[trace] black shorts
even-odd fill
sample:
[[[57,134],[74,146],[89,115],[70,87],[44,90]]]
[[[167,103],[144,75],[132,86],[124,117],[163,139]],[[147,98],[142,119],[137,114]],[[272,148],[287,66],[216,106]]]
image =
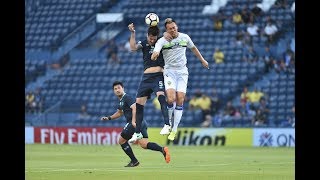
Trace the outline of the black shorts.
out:
[[[124,139],[128,140],[131,139],[132,135],[135,133],[135,129],[131,123],[127,123],[124,127],[121,133],[121,135]],[[141,127],[141,132],[143,136],[143,138],[148,138],[147,127],[147,125],[145,121],[143,121]]]
[[[155,93],[161,91],[165,92],[164,81],[163,73],[162,72],[159,72],[155,73],[149,73],[143,74],[142,81],[140,82],[139,89],[138,87],[136,98],[143,97],[147,96],[149,100],[150,98],[152,93],[155,92]]]

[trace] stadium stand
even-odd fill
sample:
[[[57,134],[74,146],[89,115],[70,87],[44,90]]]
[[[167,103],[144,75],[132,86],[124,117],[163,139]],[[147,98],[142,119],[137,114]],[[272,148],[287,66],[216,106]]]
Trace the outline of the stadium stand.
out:
[[[254,22],[262,31],[269,17],[275,21],[279,31],[274,41],[269,42],[265,35],[251,37],[250,44],[254,49],[257,55],[257,60],[252,62],[244,62],[243,58],[247,52],[246,45],[239,46],[235,43],[237,34],[241,32],[245,33],[248,25],[244,23],[237,25],[231,22],[231,17],[237,10],[233,4],[237,4],[239,9],[252,9],[254,5],[262,2],[258,0],[251,1],[241,0],[228,1],[226,5],[220,8],[217,15],[222,14],[230,18],[224,20],[222,31],[213,31],[213,24],[212,15],[205,15],[201,13],[205,6],[210,4],[212,0],[179,0],[175,1],[165,0],[161,1],[151,0],[146,3],[142,1],[132,1],[122,0],[115,4],[124,14],[126,22],[134,22],[136,26],[136,40],[142,40],[145,36],[144,16],[150,12],[156,12],[160,18],[160,26],[163,32],[163,20],[167,17],[172,17],[177,21],[180,31],[189,34],[198,48],[209,63],[212,68],[208,71],[204,71],[201,65],[191,52],[187,52],[189,72],[189,80],[187,96],[189,100],[196,90],[200,88],[205,94],[211,94],[213,87],[217,90],[222,102],[219,112],[223,110],[227,101],[231,100],[237,104],[242,88],[247,85],[251,89],[257,86],[266,94],[266,98],[270,112],[267,117],[267,122],[265,126],[276,127],[282,127],[290,114],[295,98],[295,75],[294,67],[289,70],[276,71],[274,65],[269,72],[263,58],[263,50],[266,45],[270,46],[270,50],[276,60],[281,60],[288,47],[289,42],[294,38],[295,28],[295,18],[290,9],[294,1],[288,0],[288,7],[284,8],[272,5],[269,10],[254,18]],[[124,82],[126,92],[135,95],[139,84],[143,69],[141,61],[142,54],[118,50],[118,56],[121,61],[120,66],[112,66],[108,64],[103,53],[99,55],[98,50],[85,52],[81,49],[74,48],[70,53],[70,60],[56,76],[44,82],[41,88],[48,108],[59,104],[59,111],[46,111],[43,116],[44,119],[46,114],[59,114],[53,123],[41,124],[49,121],[35,121],[40,125],[53,124],[57,126],[121,126],[121,121],[112,121],[108,123],[99,122],[101,116],[111,114],[115,111],[117,101],[112,92],[111,85],[114,80],[120,80]],[[101,0],[91,1],[68,1],[52,0],[40,4],[35,11],[30,11],[26,17],[26,49],[43,48],[55,46],[57,41],[65,36],[88,17],[97,12],[101,7],[112,6],[106,1]],[[26,76],[26,85],[37,77],[43,75],[46,70],[46,59],[36,60],[26,60],[25,72]],[[150,127],[162,127],[161,113],[154,108],[150,101],[145,108],[145,118]],[[196,114],[186,109],[180,126],[200,126],[199,122],[194,120],[198,118]],[[217,46],[225,53],[225,63],[215,64],[212,55]],[[79,121],[76,114],[80,111],[80,106],[85,103],[90,117],[87,121]],[[220,124],[220,126],[227,126],[248,127],[253,126],[250,119],[242,118],[240,123]],[[126,25],[116,37],[116,41],[122,43],[129,37]],[[40,119],[26,113],[26,122],[36,124],[31,119]]]

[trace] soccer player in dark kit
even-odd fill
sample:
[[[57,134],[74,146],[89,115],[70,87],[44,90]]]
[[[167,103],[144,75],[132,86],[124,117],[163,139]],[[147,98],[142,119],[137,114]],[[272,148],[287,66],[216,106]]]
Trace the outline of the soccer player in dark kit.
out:
[[[140,164],[133,152],[131,147],[127,141],[131,138],[135,131],[136,121],[135,116],[136,118],[136,104],[134,98],[128,94],[125,93],[123,83],[116,80],[113,84],[113,89],[114,93],[119,99],[119,103],[117,111],[113,115],[109,116],[102,117],[101,120],[104,121],[116,119],[124,115],[127,121],[127,122],[123,129],[119,138],[118,142],[121,146],[123,150],[128,156],[132,160],[124,167],[134,167]],[[153,142],[148,142],[147,124],[144,120],[141,124],[141,132],[144,137],[136,142],[143,148],[161,152],[167,164],[170,162],[170,156],[168,147],[162,147],[157,144]]]
[[[154,46],[158,38],[159,38],[160,30],[158,26],[149,26],[147,33],[147,37],[144,41],[136,43],[135,36],[135,31],[133,23],[132,23],[127,26],[131,32],[130,41],[130,47],[132,51],[136,51],[141,50],[143,54],[143,58],[144,68],[143,77],[140,83],[137,94],[136,99],[136,106],[137,110],[136,115],[136,128],[135,133],[129,141],[130,142],[134,142],[139,139],[143,138],[141,131],[141,123],[143,120],[144,105],[154,91],[160,103],[164,122],[165,124],[160,133],[161,135],[165,135],[169,134],[171,129],[170,122],[168,114],[167,105],[165,94],[164,80],[163,75],[163,69],[164,63],[161,53],[158,61],[152,61],[151,56],[153,52]]]

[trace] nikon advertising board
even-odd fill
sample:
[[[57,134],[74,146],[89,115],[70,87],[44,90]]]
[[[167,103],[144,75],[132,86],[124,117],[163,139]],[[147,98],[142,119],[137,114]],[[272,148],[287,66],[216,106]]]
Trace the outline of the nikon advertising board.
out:
[[[148,128],[148,132],[150,141],[159,142],[160,144],[173,145],[185,145],[185,146],[189,145],[202,146],[202,145],[209,146],[252,146],[253,142],[252,140],[253,134],[253,130],[249,128],[248,129],[244,128],[234,128],[230,129],[226,128],[179,128],[174,141],[168,141],[167,136],[163,136],[159,134],[161,128]]]

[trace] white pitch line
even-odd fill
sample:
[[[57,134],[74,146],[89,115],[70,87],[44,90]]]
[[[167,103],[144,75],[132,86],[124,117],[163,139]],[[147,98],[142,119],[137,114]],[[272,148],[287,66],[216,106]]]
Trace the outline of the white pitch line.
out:
[[[238,171],[227,171],[209,170],[174,170],[166,169],[165,173],[171,172],[174,173],[191,173],[189,172],[196,173],[204,172],[213,173],[236,173],[248,174],[257,173],[257,170],[245,171],[240,170]],[[143,169],[139,167],[134,168],[136,169],[139,168],[139,171],[131,171],[132,168],[128,169],[85,169],[88,171],[95,171],[114,172],[128,172],[132,173],[133,172],[137,173],[150,172],[155,172],[155,169],[145,169],[143,166]],[[31,171],[40,173],[45,172],[56,172],[69,171],[67,172],[73,171],[86,170],[84,169],[55,169],[57,170],[43,171]],[[26,172],[28,172],[27,170]]]
[[[88,169],[65,169],[47,168],[37,168],[41,170],[37,170],[33,171],[26,170],[25,173],[34,172],[58,172],[69,171],[67,172],[74,171],[127,171],[129,170],[124,170],[117,168],[102,168],[96,169],[98,168]],[[224,164],[220,164],[202,165],[198,165],[180,166],[173,166],[175,168],[181,168],[200,167],[205,167],[222,166],[233,165],[236,163],[222,163]],[[173,171],[176,172],[212,172],[212,170],[207,170],[209,171],[204,170],[200,170],[196,171],[192,170],[183,171],[174,169]],[[152,166],[154,167],[142,167],[145,171],[154,171],[154,169],[160,169],[164,167],[162,166],[156,166],[158,167]],[[279,165],[284,164],[282,165],[289,164],[293,164],[296,162],[280,162],[278,163],[267,163],[265,164]],[[218,172],[241,172],[239,171],[215,171]],[[246,171],[249,172],[257,172],[255,171]],[[166,169],[166,171],[170,170],[170,169]],[[256,162],[259,163],[264,163],[262,162]],[[243,172],[247,172],[245,171],[240,171]],[[141,168],[140,167],[136,167],[139,168]]]

